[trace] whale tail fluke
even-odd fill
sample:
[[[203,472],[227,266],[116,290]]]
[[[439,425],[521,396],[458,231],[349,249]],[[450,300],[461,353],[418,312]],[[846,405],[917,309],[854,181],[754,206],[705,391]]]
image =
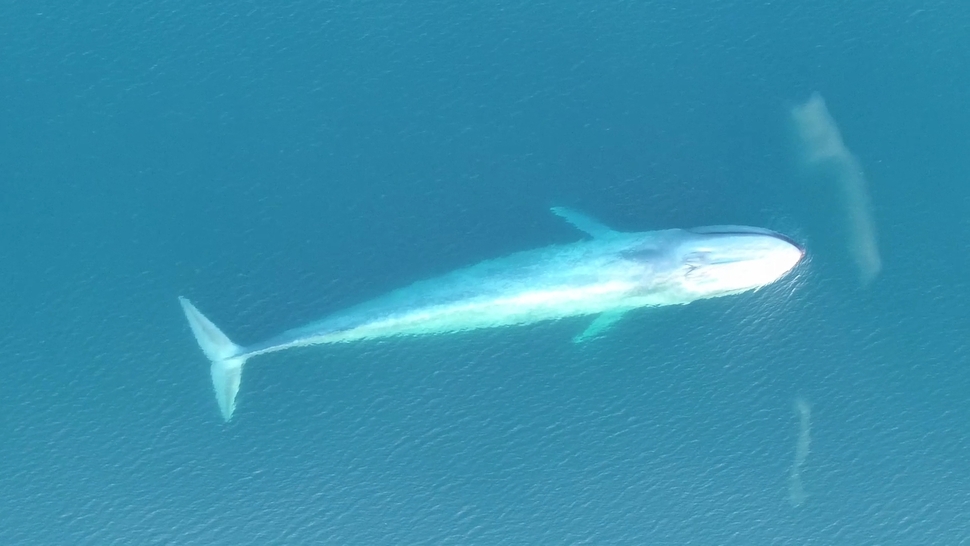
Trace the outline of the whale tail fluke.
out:
[[[234,343],[213,323],[208,319],[186,298],[180,297],[179,300],[192,331],[200,347],[211,362],[211,376],[214,390],[221,413],[226,421],[230,420],[235,408],[235,400],[239,388],[243,366],[247,359],[244,349]]]

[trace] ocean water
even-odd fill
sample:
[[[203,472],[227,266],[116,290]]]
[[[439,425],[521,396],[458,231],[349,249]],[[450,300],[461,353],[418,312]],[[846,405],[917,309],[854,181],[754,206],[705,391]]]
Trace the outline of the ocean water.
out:
[[[561,1],[158,2],[6,2],[0,9],[0,368],[0,544],[342,544],[852,544],[970,544],[970,365],[967,361],[970,180],[969,8],[957,1],[885,2]],[[211,392],[206,361],[192,338],[175,297],[187,296],[239,343],[253,342],[410,282],[505,253],[577,239],[582,235],[546,210],[552,204],[579,208],[622,230],[643,230],[730,223],[779,229],[804,243],[810,255],[791,277],[758,293],[630,314],[603,338],[578,346],[569,342],[589,321],[567,320],[525,328],[292,351],[259,358],[248,364],[234,421],[223,423]],[[817,91],[865,173],[883,266],[878,278],[863,286],[846,245],[850,229],[837,186],[800,166],[789,112]]]

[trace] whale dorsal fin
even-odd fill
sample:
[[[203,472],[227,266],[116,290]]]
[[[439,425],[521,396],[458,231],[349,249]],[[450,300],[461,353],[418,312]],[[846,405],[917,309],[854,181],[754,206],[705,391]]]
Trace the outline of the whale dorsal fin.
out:
[[[619,233],[598,221],[580,212],[564,207],[552,207],[551,211],[558,216],[564,219],[578,229],[586,233],[594,238],[602,238],[617,235],[615,234]]]

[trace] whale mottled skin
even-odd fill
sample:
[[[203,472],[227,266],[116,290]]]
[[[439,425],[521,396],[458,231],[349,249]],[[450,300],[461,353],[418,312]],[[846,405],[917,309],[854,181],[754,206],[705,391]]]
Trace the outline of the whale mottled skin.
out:
[[[764,229],[744,226],[715,226],[630,233],[616,231],[581,213],[559,207],[551,210],[590,236],[586,241],[520,252],[473,265],[436,278],[421,281],[247,347],[236,345],[186,299],[179,298],[193,333],[210,362],[213,385],[222,416],[229,421],[234,411],[243,365],[254,356],[302,346],[371,340],[396,336],[438,335],[478,329],[515,326],[576,316],[595,316],[591,325],[573,340],[579,342],[601,334],[630,310],[643,307],[685,304],[701,299],[732,295],[762,287],[781,279],[799,263],[805,254],[803,248],[785,235]]]

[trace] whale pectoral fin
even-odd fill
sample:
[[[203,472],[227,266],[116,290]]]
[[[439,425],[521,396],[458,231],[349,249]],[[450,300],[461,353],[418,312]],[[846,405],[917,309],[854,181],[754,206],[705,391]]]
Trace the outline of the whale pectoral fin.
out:
[[[551,211],[558,216],[564,219],[578,229],[586,233],[594,238],[602,238],[615,235],[617,232],[598,221],[584,214],[565,207],[552,207]]]
[[[627,311],[611,311],[605,312],[596,317],[588,327],[580,334],[573,338],[573,343],[581,343],[600,336],[608,329],[623,317]]]

